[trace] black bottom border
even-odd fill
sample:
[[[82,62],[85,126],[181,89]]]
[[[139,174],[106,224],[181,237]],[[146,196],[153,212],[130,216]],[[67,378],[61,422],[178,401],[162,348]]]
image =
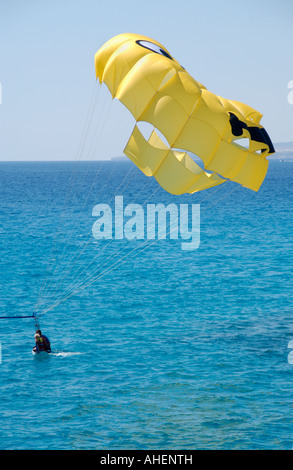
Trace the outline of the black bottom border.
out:
[[[17,462],[23,466],[26,462],[30,465],[40,465],[46,468],[58,467],[58,463],[64,467],[64,461],[67,468],[70,465],[78,465],[80,470],[86,470],[86,466],[91,465],[91,470],[98,468],[111,468],[116,467],[134,469],[143,467],[146,469],[154,466],[185,467],[195,466],[199,468],[208,464],[222,464],[226,467],[231,463],[234,469],[235,464],[241,465],[247,463],[251,464],[255,466],[259,465],[263,467],[267,460],[270,466],[277,462],[280,467],[282,460],[282,454],[284,453],[284,459],[288,459],[288,454],[282,450],[55,450],[0,450],[0,456],[2,461],[11,464]]]

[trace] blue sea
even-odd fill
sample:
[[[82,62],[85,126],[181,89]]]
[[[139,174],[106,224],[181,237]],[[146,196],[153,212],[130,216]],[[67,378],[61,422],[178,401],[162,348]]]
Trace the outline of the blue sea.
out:
[[[1,212],[1,316],[31,316],[37,305],[41,330],[51,340],[52,354],[33,355],[35,326],[33,318],[0,319],[1,364],[0,447],[7,450],[180,449],[293,449],[293,393],[292,253],[293,215],[292,211],[293,163],[276,159],[270,162],[267,178],[257,193],[230,182],[197,194],[174,196],[163,191],[153,178],[148,178],[129,162],[120,160],[105,162],[0,162]],[[123,196],[125,205],[135,203],[145,208],[150,203],[200,205],[200,244],[196,250],[182,250],[180,239],[150,240],[107,239],[99,241],[92,236],[92,227],[97,218],[92,215],[95,204],[106,204],[114,210],[115,196]]]

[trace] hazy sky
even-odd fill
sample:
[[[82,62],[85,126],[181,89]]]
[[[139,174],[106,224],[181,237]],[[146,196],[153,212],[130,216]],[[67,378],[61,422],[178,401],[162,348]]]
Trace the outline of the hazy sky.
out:
[[[142,34],[160,41],[191,75],[213,92],[226,98],[242,101],[263,113],[262,123],[274,142],[293,141],[293,104],[288,104],[289,82],[293,80],[293,2],[289,0],[252,0],[242,1],[190,0],[103,1],[97,0],[52,0],[48,1],[18,0],[0,0],[0,80],[2,87],[2,103],[0,107],[0,160],[57,160],[74,159],[95,85],[94,54],[108,39],[120,33],[131,32]],[[105,119],[109,100],[103,107],[96,109],[101,121],[105,120],[103,146],[96,151],[97,158],[121,155],[129,135],[125,131],[127,116],[115,105]]]

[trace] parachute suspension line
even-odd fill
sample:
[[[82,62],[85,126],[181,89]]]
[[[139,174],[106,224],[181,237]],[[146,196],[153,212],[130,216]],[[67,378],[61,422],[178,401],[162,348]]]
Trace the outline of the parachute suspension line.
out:
[[[205,197],[204,197],[197,203],[200,204],[201,204],[215,195],[218,191],[222,191],[222,187],[223,189],[224,185],[226,185],[231,182],[230,180],[226,180],[220,185],[216,188],[209,194]]]
[[[157,187],[152,193],[145,201],[142,205],[143,208],[147,203],[154,195],[160,188],[161,190],[160,186],[157,186]],[[123,242],[122,247],[122,255],[125,247],[130,245],[131,244],[136,240],[134,238],[130,243],[128,240]],[[97,256],[100,256],[105,249],[114,242],[112,238],[103,248],[99,253]],[[123,230],[123,227],[121,227],[121,228],[117,233],[118,236]],[[103,269],[104,267],[107,263],[107,260],[101,267],[100,265],[100,269]],[[121,255],[121,250],[119,252]]]
[[[90,263],[85,267],[81,273],[77,273],[76,279],[79,276],[92,265],[95,260],[100,257],[103,252],[113,241],[113,239],[111,239],[98,253]],[[146,186],[153,182],[149,179],[147,179],[146,183],[142,186],[140,190],[137,194],[137,196],[142,192],[143,192]],[[158,185],[153,192],[147,199],[144,203],[143,205],[145,205],[152,196],[160,189],[162,189]],[[67,295],[67,293],[70,293],[70,288],[74,285],[74,280],[68,287],[64,294],[62,295]],[[108,263],[108,259],[100,268],[101,269]],[[116,234],[119,235],[121,231],[121,230]],[[127,243],[125,242],[123,246],[124,247]],[[77,288],[75,284],[74,289]],[[58,299],[55,301],[57,302],[60,300]],[[43,315],[44,313],[45,312],[40,313]],[[77,260],[76,260],[74,264],[75,264]]]
[[[238,190],[242,187],[241,185],[237,185],[237,186],[221,198],[217,200],[213,203],[209,205],[202,211],[200,212],[203,212],[207,209],[216,205],[221,201],[225,199],[233,193]],[[218,187],[218,189],[213,192],[217,192],[219,189]],[[203,200],[210,198],[208,197]]]
[[[88,234],[88,242],[84,241],[82,245],[78,247],[76,251],[71,258],[63,270],[60,267],[61,274],[57,280],[56,280],[55,284],[56,286],[58,282],[62,277],[63,276],[64,278],[65,273],[68,272],[67,268],[78,253],[81,249],[83,245],[85,245],[80,254],[78,258],[79,258],[81,254],[91,240],[91,235],[92,231],[91,230]],[[119,162],[116,162],[113,169],[111,173],[109,173],[108,177],[100,191],[98,197],[99,199],[99,197],[115,169],[118,163]],[[128,173],[119,187],[116,191],[116,194],[128,175],[133,169],[133,167],[131,167]],[[98,175],[98,171],[95,178],[95,179],[92,185],[89,193],[87,198],[87,200],[92,190],[93,186]],[[43,295],[43,300],[45,296],[46,297],[50,296],[51,291],[47,296],[48,290],[47,288],[47,292]],[[53,277],[53,276],[52,276],[51,281],[52,283]],[[64,249],[63,251],[62,255],[64,253]],[[77,236],[78,235],[76,235],[75,240]],[[67,246],[69,242],[70,241],[68,241]],[[54,290],[54,285],[53,288]]]
[[[65,213],[68,206],[69,199],[72,189],[74,181],[74,177],[76,173],[73,168],[71,173],[63,203],[63,206],[60,213],[60,217],[52,244],[45,271],[45,273],[42,284],[40,288],[37,301],[34,310],[37,311],[39,303],[47,281],[49,274],[52,255],[56,247],[57,241],[57,234],[61,225]],[[77,149],[76,156],[75,164],[80,161],[84,145],[96,103],[101,93],[98,93],[101,87],[98,88],[95,82],[91,97],[90,102],[83,129],[80,141]]]
[[[35,329],[36,331],[40,329],[40,326],[38,318],[36,313],[35,311],[33,315],[35,322]]]
[[[75,295],[89,286],[105,275],[109,273],[130,259],[134,259],[137,255],[143,252],[146,248],[150,247],[159,241],[159,236],[158,239],[153,241],[152,243],[148,244],[148,240],[146,240],[140,245],[128,253],[127,253],[103,271],[96,275],[95,277],[89,276],[85,284],[83,283],[77,286],[74,291],[67,293],[69,294],[57,301],[43,312],[42,311],[42,315],[55,308],[59,305],[67,300],[72,296]],[[239,185],[212,204],[208,205],[202,212],[215,205],[219,202],[225,199],[240,188],[241,186]],[[176,228],[177,231],[177,227],[170,231],[170,235]],[[133,255],[129,258],[132,253],[136,253]],[[170,225],[166,228],[170,228],[171,223]]]
[[[67,271],[68,273],[68,267],[77,255],[77,257],[71,268],[72,269],[84,251],[87,246],[91,241],[91,237],[92,231],[89,232],[90,237],[87,242],[84,242],[73,255],[65,267],[62,271],[61,276],[56,280],[55,284],[59,286],[62,279],[62,274],[64,278]],[[113,239],[106,244],[94,259],[80,274],[82,274],[93,262],[97,257],[101,256],[102,252],[113,242]],[[132,167],[129,171],[111,199],[108,203],[108,205],[115,196],[126,179],[128,175],[134,167]],[[221,189],[221,187],[215,190],[205,198],[198,202],[201,203],[208,199]],[[158,186],[143,204],[143,207],[160,188],[160,186]],[[137,195],[138,195],[150,181],[149,179],[141,189]],[[127,244],[129,247],[129,242],[123,242],[122,251]],[[134,175],[133,175],[124,188],[124,191],[129,184]],[[107,261],[99,268],[103,269],[107,263]],[[49,298],[51,293],[50,291],[45,297]],[[101,194],[106,183],[105,183],[99,194]],[[227,179],[223,184],[229,183]],[[78,256],[78,253],[82,247],[81,251]],[[132,240],[131,244],[133,242],[136,240]],[[122,231],[120,230],[118,234]],[[83,244],[84,246],[82,249]]]
[[[54,282],[54,275],[51,275],[51,280],[49,286],[47,289],[43,289],[43,293],[41,297],[41,299],[39,299],[38,306],[39,308],[43,301],[44,297],[47,297],[46,293],[47,294],[52,282],[53,280]],[[61,276],[64,274],[64,270],[62,268],[62,264],[60,264],[58,259],[58,264],[56,261],[55,266],[55,268],[53,274],[55,273],[57,265],[59,267],[60,267],[60,271],[62,271]],[[103,122],[103,126],[100,130],[100,134],[102,134],[102,131],[104,126],[106,122],[106,121],[105,115],[104,117]],[[63,259],[66,252],[66,247],[64,247],[61,257],[61,259]],[[94,185],[96,178],[99,175],[96,175],[91,188],[89,192],[90,193]],[[108,116],[110,112],[110,107],[108,107],[107,113],[102,113]],[[106,96],[104,102],[103,106],[104,108],[106,101],[107,97]],[[113,173],[115,168],[113,168],[111,173],[112,173]],[[111,103],[114,102],[112,98]],[[92,139],[92,143],[91,146],[92,148],[93,141]],[[111,175],[111,174],[110,174],[108,178],[109,179]],[[66,246],[69,244],[69,239],[68,242]],[[80,250],[81,246],[77,249]],[[67,267],[69,264],[71,263],[67,263]],[[89,195],[89,193],[87,198],[88,200]],[[96,147],[98,143],[97,141],[96,145]],[[75,255],[74,253],[73,257],[73,259]],[[78,235],[76,235],[75,240],[77,236]],[[59,271],[58,267],[57,271]],[[70,240],[72,237],[71,235]],[[73,232],[74,228],[72,231]]]
[[[91,240],[91,235],[92,231],[90,231],[87,236],[88,236],[88,241],[84,241],[77,249],[73,254],[69,261],[64,268],[60,267],[60,274],[53,284],[53,286],[50,291],[49,289],[54,277],[53,278],[54,272],[52,276],[50,284],[47,290],[44,294],[42,298],[42,303],[48,298],[49,298],[52,292],[59,283],[64,279],[65,275],[65,274],[69,272],[68,268],[74,259],[78,254],[79,252],[79,255],[76,260],[71,267],[72,268],[76,263],[79,258],[84,251]],[[114,170],[108,175],[108,177],[106,181],[105,181],[103,186],[99,194],[100,195],[110,178]],[[116,162],[115,166],[115,168],[117,164]],[[75,240],[77,236],[78,235],[76,235]]]
[[[83,274],[93,263],[95,261],[100,257],[107,247],[113,243],[113,237],[109,242],[104,245],[103,247],[90,263],[84,269],[80,274]],[[123,254],[125,250],[123,249],[127,246],[128,247],[134,242],[134,238],[130,243],[128,240],[123,243],[118,255],[116,257],[120,255],[121,257],[121,251],[122,249],[122,254]],[[142,205],[142,208],[149,200],[160,188],[159,185],[148,198]],[[99,265],[100,270],[101,270],[107,265],[108,261],[107,259],[100,267]],[[117,236],[120,235],[122,229],[123,232],[123,227],[117,232]],[[74,282],[72,282],[69,287],[71,287],[73,283]],[[91,277],[92,275],[88,276]]]
[[[67,242],[64,247],[62,252],[58,260],[56,260],[54,269],[50,274],[50,282],[47,281],[47,286],[43,290],[41,295],[39,298],[37,306],[40,306],[49,289],[54,278],[55,272],[59,270],[62,272],[62,265],[61,261],[63,260],[70,242],[72,238],[74,231],[86,205],[99,174],[102,166],[102,160],[98,169],[95,173],[94,179],[88,192],[85,199],[83,206],[78,215],[75,221],[74,227],[72,228],[70,237],[67,237]],[[104,124],[105,126],[106,117],[103,121],[103,125],[100,130],[98,137],[100,138],[102,131]],[[88,172],[88,168],[84,176],[84,181]],[[66,231],[68,224],[67,224],[63,231],[66,233]],[[95,136],[93,136],[91,146],[92,146]],[[103,105],[103,109],[106,102],[105,98]],[[109,107],[107,115],[110,111]],[[77,237],[76,234],[74,241]],[[89,151],[88,154],[89,156]],[[75,197],[76,199],[76,194]]]
[[[95,134],[92,139],[91,143],[89,146],[89,148],[87,156],[88,156],[92,153],[93,157],[95,154],[95,152],[97,148],[100,143],[100,139],[104,130],[106,124],[108,120],[112,106],[113,100],[111,100],[110,104],[108,107],[106,112],[104,112],[107,103],[108,97],[106,93],[104,99],[100,112],[100,113],[103,117],[102,121],[102,125],[99,127],[97,126]],[[98,85],[100,90],[102,86],[103,85]],[[95,140],[94,137],[98,137]]]
[[[128,240],[124,242],[120,251],[119,250],[120,257],[121,255],[121,250],[122,252],[122,256],[125,251],[126,246],[127,248],[137,239],[133,239],[133,240],[129,242]],[[161,189],[159,185],[158,185],[156,189],[153,192],[146,200],[142,205],[142,208],[150,200],[159,189]],[[211,193],[208,197],[202,199],[199,203],[200,204],[211,197],[212,196],[222,188],[218,188]],[[101,251],[101,252],[110,245],[113,241],[113,239],[107,243]],[[102,270],[107,263],[107,261],[100,267]],[[170,227],[170,225],[166,228],[166,229]],[[121,231],[121,230],[118,233],[118,235]],[[215,204],[218,202],[217,200]],[[229,195],[228,193],[227,196]]]
[[[100,143],[100,139],[108,117],[110,113],[112,101],[108,107],[106,113],[104,112],[105,106],[107,102],[107,96],[105,95],[99,114],[103,116],[103,120],[99,119],[98,124],[102,124],[96,126],[86,155],[82,161],[92,161],[95,154],[96,149]],[[88,129],[86,138],[84,142],[84,148],[87,141],[87,137],[89,132],[90,126],[93,120],[93,116],[96,110],[97,106],[92,108],[91,117]],[[81,182],[81,177],[79,183],[84,187],[89,170],[89,167],[87,167],[86,171],[82,173],[84,177],[83,178],[83,182]],[[100,165],[100,166],[96,172],[92,186],[94,183],[97,177],[99,172],[102,165],[102,159]],[[75,191],[74,195],[74,200],[71,202],[77,202],[78,197]],[[96,86],[98,90],[101,90],[102,85],[98,84]],[[88,194],[88,198],[91,192],[92,187]],[[81,157],[86,152],[84,151]]]
[[[71,263],[78,253],[82,247],[82,245],[81,245],[73,255],[66,266],[62,271],[61,276],[56,280],[55,285],[59,284],[63,280],[62,277],[64,278],[66,273],[69,272],[67,268]],[[71,270],[78,260],[85,249],[92,240],[92,231],[90,231],[88,235],[89,235],[87,243],[86,240],[83,244],[84,245],[82,250],[73,264],[70,269]],[[108,206],[112,200],[115,196],[121,187],[124,182],[135,168],[133,164],[129,170],[123,180],[120,184],[115,193],[112,197],[108,203]],[[95,257],[93,261],[92,261],[85,267],[84,267],[86,263],[85,262],[81,268],[85,268],[83,270],[79,275],[83,273],[93,262],[101,253],[105,248],[105,245],[104,247]],[[134,176],[133,174],[130,180],[128,180],[127,184],[124,189],[124,191]],[[50,297],[51,291],[46,297]],[[103,189],[103,187],[100,192],[101,193]],[[115,168],[117,164],[116,162],[115,166]],[[109,174],[108,178],[108,180],[110,176]]]
[[[200,204],[205,201],[211,197],[220,190],[222,190],[223,185],[228,183],[229,181],[230,180],[226,180],[222,185],[222,186],[216,189],[210,194],[206,197],[201,199],[198,203]],[[100,256],[105,249],[112,243],[113,243],[113,239],[111,239],[103,248],[87,267],[83,270],[81,274],[91,265],[96,258]],[[124,247],[130,247],[128,246],[136,240],[134,238],[130,243],[127,239],[127,241],[125,241],[121,248],[121,250],[119,251],[120,255],[122,250],[122,254],[125,252]],[[159,185],[157,187],[144,203],[143,202],[142,207],[150,200],[159,189],[161,189]],[[107,260],[101,267],[100,265],[100,269],[103,269],[104,267],[107,263]],[[121,232],[121,228],[120,230],[117,234],[118,236]],[[143,190],[141,189],[138,194]],[[227,196],[229,195],[228,193]]]
[[[113,243],[113,239],[111,239],[108,243],[104,245],[104,246],[94,258],[80,274],[82,274],[85,270],[89,268],[94,261],[99,257],[100,257],[103,252],[107,247]],[[125,251],[124,248],[127,247],[133,243],[134,243],[135,239],[133,239],[133,240],[129,242],[128,240],[124,241],[124,242],[119,252],[119,253],[121,257],[121,250],[122,252],[122,256]],[[161,189],[159,185],[157,187],[152,193],[145,201],[142,205],[142,207],[152,198],[157,191]],[[217,190],[214,190],[212,194],[210,194],[207,198],[203,198],[199,203],[203,202],[204,201],[210,197],[210,196],[215,194],[221,188],[217,188]],[[100,269],[104,268],[108,261],[104,261],[106,262],[101,266],[100,265]],[[117,235],[119,235],[123,229],[123,227],[118,231]],[[142,191],[143,187],[138,194]],[[69,287],[74,283],[72,282]]]
[[[47,289],[43,289],[42,294],[39,298],[37,305],[40,306],[43,301],[44,297],[47,297],[47,295],[46,295],[49,289],[51,284],[54,279],[54,276],[56,269],[57,266],[61,266],[60,267],[60,271],[62,271],[61,276],[64,274],[64,270],[62,270],[62,264],[61,265],[58,259],[58,263],[56,260],[55,265],[55,267],[53,271],[53,273],[51,273],[51,280],[49,284],[49,288],[47,286]],[[65,247],[64,248],[60,259],[63,260],[64,256],[65,252],[66,254],[66,249],[68,245],[70,240],[69,239]],[[101,135],[106,122],[106,119],[103,119],[103,125],[101,129],[100,130],[100,135]],[[108,110],[106,114],[109,115],[110,111],[110,107],[108,107]],[[104,108],[106,101],[107,97],[105,97],[105,100],[103,106]],[[111,105],[114,99],[115,98],[112,98],[111,103]],[[92,147],[93,141],[92,139],[92,142],[90,146],[91,147]],[[114,172],[114,168],[113,168],[111,173],[113,173]],[[108,178],[108,180],[111,175],[112,174],[110,174]],[[94,184],[94,182],[93,181],[92,188]],[[70,262],[66,265],[68,266],[70,263]],[[80,250],[80,247],[77,249]],[[57,269],[57,273],[58,271],[59,269]],[[74,256],[72,257],[75,257],[75,253]],[[84,251],[84,250],[85,249],[81,250]],[[73,232],[74,228],[72,231]],[[71,236],[70,239],[72,238]],[[86,244],[87,245],[89,242]]]

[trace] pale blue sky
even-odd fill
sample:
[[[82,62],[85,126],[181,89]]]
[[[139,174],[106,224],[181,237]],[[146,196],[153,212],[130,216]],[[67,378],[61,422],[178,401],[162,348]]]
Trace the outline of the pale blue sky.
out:
[[[43,160],[74,159],[95,83],[94,54],[105,41],[120,33],[131,32],[142,34],[160,41],[191,75],[213,92],[223,97],[241,101],[255,108],[264,115],[262,123],[274,142],[293,141],[293,105],[288,102],[288,84],[293,78],[293,5],[291,0],[248,0],[244,2],[233,0],[177,1],[145,0],[134,1],[64,0],[37,1],[31,0],[0,0],[0,81],[2,85],[2,103],[0,107],[0,160]],[[116,123],[114,136],[110,136],[111,120],[104,129],[107,145],[103,150],[103,157],[120,155],[129,136],[124,134],[125,130]]]

